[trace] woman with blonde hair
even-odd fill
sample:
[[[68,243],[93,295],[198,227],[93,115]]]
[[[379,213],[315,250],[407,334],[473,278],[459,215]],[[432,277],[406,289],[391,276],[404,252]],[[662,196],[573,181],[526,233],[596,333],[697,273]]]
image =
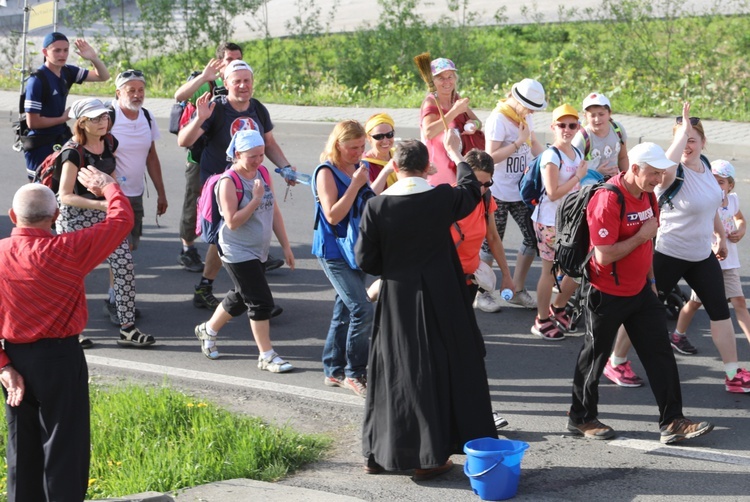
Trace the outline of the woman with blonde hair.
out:
[[[356,264],[354,257],[354,247],[359,231],[359,221],[367,200],[374,195],[368,184],[369,170],[360,162],[365,149],[366,131],[357,120],[345,120],[335,126],[328,139],[325,149],[320,158],[321,162],[313,174],[313,192],[316,200],[314,233],[312,250],[336,292],[333,313],[323,352],[324,384],[331,387],[347,388],[363,398],[367,395],[366,370],[369,347],[369,339],[373,317],[373,308],[367,297],[365,281],[366,275]]]
[[[77,179],[79,167],[92,165],[104,173],[111,175],[115,169],[114,153],[118,145],[117,140],[109,134],[111,127],[109,109],[98,99],[91,98],[78,101],[72,105],[68,116],[75,120],[73,140],[79,147],[69,143],[60,154],[61,169],[58,196],[60,204],[60,214],[56,222],[57,233],[66,233],[89,227],[105,219],[107,206],[103,197],[97,197],[86,189]],[[114,299],[120,324],[119,339],[117,343],[122,346],[137,347],[146,347],[155,344],[153,336],[142,333],[135,325],[135,278],[133,260],[127,239],[107,258],[113,277]],[[91,340],[81,336],[80,340],[83,348],[92,346]],[[82,159],[79,152],[83,153]]]

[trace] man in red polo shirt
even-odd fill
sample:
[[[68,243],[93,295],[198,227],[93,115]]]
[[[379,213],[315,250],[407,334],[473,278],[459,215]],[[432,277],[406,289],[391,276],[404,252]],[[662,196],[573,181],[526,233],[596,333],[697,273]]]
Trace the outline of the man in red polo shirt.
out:
[[[652,192],[662,180],[666,170],[676,165],[666,157],[663,149],[654,143],[641,143],[629,151],[629,169],[608,181],[621,191],[625,207],[623,212],[617,193],[600,188],[592,197],[587,208],[587,220],[590,232],[590,246],[595,252],[587,266],[591,286],[587,294],[586,329],[583,346],[579,354],[574,375],[572,403],[569,413],[568,430],[589,439],[609,439],[615,436],[615,431],[598,420],[598,385],[620,325],[624,325],[645,369],[659,409],[660,442],[667,444],[696,437],[711,431],[714,425],[708,422],[693,422],[683,416],[681,392],[678,370],[667,334],[665,309],[657,297],[652,264],[653,256],[653,242],[658,226],[658,207]]]
[[[89,228],[55,236],[50,230],[59,212],[54,193],[42,184],[26,184],[16,192],[9,215],[16,227],[9,238],[0,240],[0,339],[4,340],[4,349],[0,349],[0,378],[6,398],[6,415],[8,422],[7,455],[7,484],[9,501],[83,501],[87,492],[90,450],[90,426],[87,364],[78,340],[88,320],[84,282],[85,276],[111,254],[133,227],[133,213],[127,198],[111,177],[95,169],[84,167],[79,172],[78,180],[97,196],[104,196],[108,203],[106,220]]]

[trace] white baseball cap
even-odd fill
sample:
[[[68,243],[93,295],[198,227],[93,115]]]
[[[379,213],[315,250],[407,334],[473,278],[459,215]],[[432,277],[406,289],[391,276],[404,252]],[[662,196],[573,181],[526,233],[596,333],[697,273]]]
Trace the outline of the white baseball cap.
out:
[[[245,62],[241,60],[232,60],[226,67],[224,71],[224,75],[227,76],[235,71],[244,70],[248,70],[253,74],[253,69]]]
[[[714,175],[724,178],[735,177],[735,169],[733,165],[729,162],[725,160],[718,159],[711,162],[711,170]]]
[[[645,142],[635,146],[628,152],[629,164],[631,165],[644,163],[657,169],[667,169],[677,164],[669,159],[662,148],[654,143],[649,142]]]
[[[611,106],[610,102],[608,98],[602,94],[596,93],[591,93],[583,100],[583,104],[582,106],[584,110],[591,106],[600,106],[607,107],[611,112]]]

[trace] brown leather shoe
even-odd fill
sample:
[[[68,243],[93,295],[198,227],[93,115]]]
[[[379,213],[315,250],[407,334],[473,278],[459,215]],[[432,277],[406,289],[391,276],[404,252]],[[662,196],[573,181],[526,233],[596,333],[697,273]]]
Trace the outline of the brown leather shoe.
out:
[[[435,468],[427,469],[415,469],[413,479],[416,481],[424,481],[429,480],[446,473],[452,469],[454,465],[452,461],[449,458],[444,465]]]
[[[365,459],[364,470],[366,474],[372,474],[374,475],[382,473],[384,470],[384,468],[375,462],[374,458],[371,456]]]

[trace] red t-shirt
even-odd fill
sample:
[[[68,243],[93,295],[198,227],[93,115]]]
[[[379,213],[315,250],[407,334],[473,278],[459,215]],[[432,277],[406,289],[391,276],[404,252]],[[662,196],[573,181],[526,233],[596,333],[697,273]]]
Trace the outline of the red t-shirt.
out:
[[[465,218],[456,223],[460,228],[460,234],[455,224],[451,226],[451,231],[454,243],[457,244],[457,251],[464,274],[473,274],[479,266],[479,253],[481,245],[485,238],[487,230],[487,222],[484,202],[481,200],[475,209]],[[490,214],[493,214],[497,208],[497,204],[492,196],[490,200],[488,209]],[[463,233],[463,241],[459,244],[461,237]]]
[[[658,208],[652,205],[650,196],[645,192],[638,198],[632,195],[622,184],[624,173],[608,181],[618,187],[623,194],[625,203],[624,217],[620,219],[621,209],[617,194],[608,190],[600,189],[593,196],[587,207],[587,221],[589,226],[591,246],[604,245],[611,245],[629,238],[637,233],[644,222],[654,216],[658,218]],[[601,266],[593,257],[588,264],[592,283],[599,291],[616,296],[633,296],[639,293],[646,283],[647,274],[651,266],[653,258],[653,242],[649,240],[636,248],[629,254],[616,262],[615,269],[619,285],[615,283],[615,278],[612,273],[613,265]]]

